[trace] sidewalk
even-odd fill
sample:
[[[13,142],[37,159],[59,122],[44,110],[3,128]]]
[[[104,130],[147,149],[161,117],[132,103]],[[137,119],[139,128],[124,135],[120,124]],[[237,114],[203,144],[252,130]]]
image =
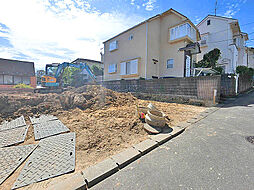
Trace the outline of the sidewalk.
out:
[[[232,103],[211,114],[206,118],[187,128],[185,132],[134,162],[90,189],[94,190],[101,189],[253,189],[254,185],[254,172],[253,168],[254,164],[254,145],[245,140],[245,136],[254,136],[254,92],[249,94],[242,96]]]

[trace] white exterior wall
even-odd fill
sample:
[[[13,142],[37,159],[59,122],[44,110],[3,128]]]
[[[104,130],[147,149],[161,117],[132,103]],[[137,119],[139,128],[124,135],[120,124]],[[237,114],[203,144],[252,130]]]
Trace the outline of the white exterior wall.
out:
[[[198,60],[199,61],[203,59],[203,55],[216,48],[220,49],[221,53],[221,57],[218,61],[218,66],[224,66],[225,68],[225,72],[228,73],[235,73],[236,67],[239,65],[243,65],[247,66],[247,55],[245,55],[245,46],[244,48],[245,42],[243,36],[239,35],[236,38],[238,38],[237,41],[236,45],[233,44],[233,37],[234,39],[233,32],[230,25],[231,22],[235,21],[231,19],[224,18],[212,16],[208,16],[203,22],[198,25],[197,26],[201,35],[201,39],[202,38],[203,34],[207,33],[208,38],[206,46],[202,45],[201,46],[201,54],[198,54],[197,58]],[[207,26],[207,20],[210,20],[211,24]]]
[[[230,50],[233,48],[230,48],[229,44],[232,44],[232,40],[233,36],[232,31],[230,28],[229,22],[225,19],[213,18],[208,17],[208,18],[204,20],[204,22],[199,25],[198,28],[202,39],[202,34],[207,33],[208,33],[207,47],[203,48],[201,45],[201,54],[198,54],[197,58],[198,60],[199,61],[203,59],[203,55],[216,48],[220,49],[221,53],[221,57],[218,61],[219,66],[220,65],[225,65],[225,72],[229,72],[229,73],[233,72],[232,68],[233,60],[233,55],[234,53]],[[226,64],[225,64],[221,61],[224,60],[228,59],[228,63]],[[210,20],[211,24],[207,26],[207,20]]]

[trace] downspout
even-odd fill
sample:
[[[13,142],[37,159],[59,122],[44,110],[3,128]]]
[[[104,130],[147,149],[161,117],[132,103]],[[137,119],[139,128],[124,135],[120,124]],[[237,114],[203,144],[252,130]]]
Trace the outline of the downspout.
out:
[[[148,57],[148,21],[146,21],[146,50],[145,65],[145,79],[147,79],[147,71]]]

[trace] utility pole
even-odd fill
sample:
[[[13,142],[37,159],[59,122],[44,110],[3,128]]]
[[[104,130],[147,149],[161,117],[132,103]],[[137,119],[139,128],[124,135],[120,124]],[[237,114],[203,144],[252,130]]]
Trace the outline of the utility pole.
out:
[[[217,5],[217,0],[216,0],[215,5],[215,15],[216,17]]]

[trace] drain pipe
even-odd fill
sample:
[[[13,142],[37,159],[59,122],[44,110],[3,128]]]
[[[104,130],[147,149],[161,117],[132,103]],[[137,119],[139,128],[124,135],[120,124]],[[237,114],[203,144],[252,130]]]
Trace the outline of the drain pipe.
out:
[[[145,65],[145,79],[147,79],[147,71],[148,57],[148,21],[146,21],[146,50]]]

